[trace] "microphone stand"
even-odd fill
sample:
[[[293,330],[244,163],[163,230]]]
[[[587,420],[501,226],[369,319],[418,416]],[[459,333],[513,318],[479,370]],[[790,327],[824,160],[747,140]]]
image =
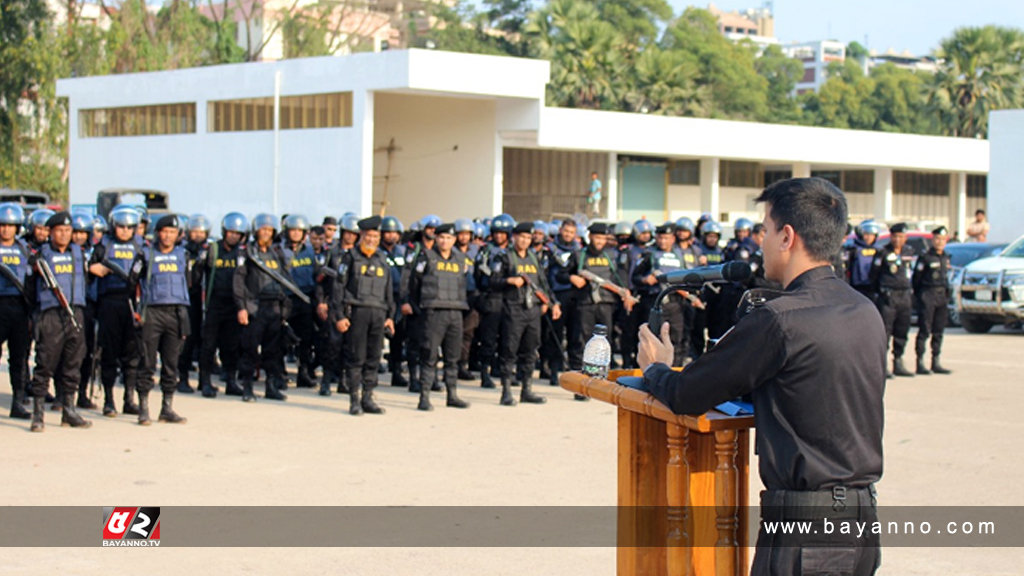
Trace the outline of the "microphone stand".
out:
[[[648,325],[652,332],[657,336],[660,334],[661,326],[664,322],[662,305],[665,299],[671,294],[681,289],[689,292],[696,293],[702,289],[705,283],[697,284],[683,283],[681,284],[668,284],[658,295],[648,317]]]

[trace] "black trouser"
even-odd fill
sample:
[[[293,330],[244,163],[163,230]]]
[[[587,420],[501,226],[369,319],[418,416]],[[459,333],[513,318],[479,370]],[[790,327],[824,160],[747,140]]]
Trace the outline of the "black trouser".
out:
[[[648,321],[651,308],[657,294],[647,294],[642,292],[639,294],[640,300],[634,306],[632,310],[625,318],[621,344],[624,370],[637,367],[637,356],[639,340],[639,332],[640,326]]]
[[[178,368],[180,377],[187,377],[197,351],[201,352],[202,348],[202,338],[203,334],[202,329],[203,318],[202,301],[202,294],[201,291],[197,293],[190,293],[190,305],[188,309],[188,316],[190,333],[183,343],[179,357]]]
[[[501,378],[511,380],[517,376],[527,379],[532,375],[539,345],[542,316],[539,303],[528,309],[524,307],[522,303],[510,303],[506,302],[503,307],[500,360],[502,367]]]
[[[127,395],[135,390],[138,370],[142,356],[140,331],[135,325],[127,296],[109,296],[101,298],[98,313],[100,346],[104,349],[101,358],[101,379],[104,387],[112,387],[116,382],[119,368],[120,369]]]
[[[223,374],[234,376],[237,370],[240,353],[240,336],[242,329],[237,320],[238,312],[233,299],[229,297],[208,300],[206,314],[202,327],[203,332],[201,342],[200,369],[206,376],[212,373],[219,348]]]
[[[479,359],[481,366],[481,370],[491,370],[495,364],[499,348],[498,340],[503,330],[502,300],[497,298],[485,296],[480,299],[480,321],[477,331],[477,338],[479,342]]]
[[[83,332],[74,328],[66,312],[61,308],[53,308],[40,313],[35,323],[36,363],[32,381],[32,395],[37,398],[44,398],[51,379],[60,365],[62,377],[63,390],[56,390],[57,394],[73,395],[78,390],[81,364],[85,354],[85,340]],[[81,307],[74,307],[75,319],[81,327],[84,323],[84,315]]]
[[[884,323],[887,339],[891,338],[894,358],[901,358],[905,350],[911,323],[912,301],[910,289],[895,290],[883,288],[878,297],[878,307]]]
[[[922,358],[925,354],[927,340],[931,336],[931,351],[933,356],[939,356],[941,352],[944,330],[948,321],[947,293],[945,287],[925,288],[917,297],[918,323],[918,332],[915,345],[916,355]]]
[[[394,332],[389,341],[388,367],[391,372],[396,373],[401,373],[401,364],[405,359],[406,356],[404,348],[407,340],[407,324],[405,316],[398,314],[394,321],[395,327]],[[398,294],[395,294],[395,301],[400,302]]]
[[[82,328],[85,340],[85,354],[81,363],[79,385],[78,391],[80,395],[86,395],[88,383],[93,371],[95,359],[93,353],[95,346],[96,333],[95,306],[95,302],[92,306],[88,305],[83,309],[84,322]],[[53,378],[55,389],[59,390],[63,388],[63,366],[58,366]]]
[[[353,306],[349,317],[350,325],[345,342],[345,354],[348,385],[352,391],[358,391],[360,383],[364,391],[372,391],[378,384],[378,368],[380,364],[384,337],[384,323],[387,318],[387,311],[383,309]]]
[[[552,369],[565,370],[563,354],[563,348],[568,358],[569,369],[576,370],[582,369],[583,347],[582,325],[579,311],[580,291],[573,289],[555,292],[555,296],[560,305],[561,315],[558,320],[551,320],[552,329],[542,329],[543,355],[552,365]]]
[[[0,297],[0,346],[6,341],[8,350],[8,366],[12,390],[17,390],[19,394],[27,391],[26,364],[30,342],[29,321],[29,316],[24,299],[20,296],[13,297]]]
[[[721,291],[714,300],[707,313],[707,324],[708,338],[717,340],[735,324],[736,311],[745,291],[741,285],[734,283],[720,285]]]
[[[283,348],[282,303],[277,300],[260,300],[257,312],[249,315],[249,322],[247,326],[243,326],[240,339],[241,355],[239,370],[244,379],[249,380],[253,378],[258,367],[264,369],[268,381],[272,378],[281,376]]]
[[[590,303],[579,305],[579,311],[581,326],[581,336],[584,341],[588,341],[592,338],[594,331],[594,327],[598,324],[606,326],[608,330],[609,341],[611,341],[611,336],[612,324],[616,307],[616,303],[610,302],[600,302],[596,304]],[[582,370],[582,363],[578,366],[570,365],[570,370]]]
[[[463,321],[462,324],[462,342],[459,361],[467,365],[470,360],[475,334],[480,323],[480,314],[475,305],[478,296],[470,293],[469,298],[470,309],[462,312]]]
[[[421,363],[420,379],[424,390],[429,390],[436,378],[438,356],[440,347],[444,363],[444,379],[447,386],[455,385],[457,379],[458,369],[458,361],[461,355],[463,332],[463,311],[452,309],[424,309],[425,336],[420,353]]]
[[[300,340],[297,351],[300,370],[303,367],[310,369],[312,365],[312,356],[314,343],[315,329],[314,319],[315,311],[312,303],[306,304],[296,297],[292,297],[292,311],[288,321],[296,335]]]
[[[138,379],[138,389],[140,393],[147,393],[154,388],[153,377],[156,371],[158,353],[160,358],[160,390],[165,393],[172,393],[178,384],[179,376],[179,357],[182,351],[185,339],[190,332],[188,307],[180,305],[152,305],[146,308],[146,319],[142,329],[145,355]]]
[[[423,344],[427,337],[424,315],[422,309],[421,311],[405,317],[406,327],[406,339],[405,356],[410,367],[410,374],[413,374],[413,367],[420,367],[422,364],[421,352]]]

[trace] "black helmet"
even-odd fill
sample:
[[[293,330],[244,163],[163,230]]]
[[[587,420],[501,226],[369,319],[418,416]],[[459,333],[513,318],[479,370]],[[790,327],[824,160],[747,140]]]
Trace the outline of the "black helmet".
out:
[[[401,221],[397,217],[391,216],[387,216],[382,219],[381,232],[391,232],[404,233],[404,227]]]
[[[310,223],[306,217],[300,214],[290,214],[283,221],[283,229],[287,231],[288,230],[297,229],[306,232],[310,231]]]
[[[84,232],[91,233],[93,230],[93,219],[91,215],[81,212],[75,212],[72,216],[72,230],[76,232]]]
[[[139,212],[134,207],[128,206],[119,206],[109,213],[111,222],[114,226],[119,226],[136,228],[141,221]]]
[[[25,221],[25,216],[23,208],[17,204],[8,202],[0,204],[0,224],[6,224],[21,227]]]
[[[490,228],[491,235],[497,232],[503,232],[510,235],[517,222],[509,215],[504,213],[497,216],[491,221]]]
[[[238,212],[231,212],[224,216],[221,223],[222,230],[222,234],[229,231],[237,232],[244,235],[248,233],[248,229],[249,227],[247,218],[242,214]]]
[[[257,231],[268,226],[273,229],[275,235],[278,231],[278,221],[273,215],[265,213],[260,213],[253,219],[251,231],[255,235]]]

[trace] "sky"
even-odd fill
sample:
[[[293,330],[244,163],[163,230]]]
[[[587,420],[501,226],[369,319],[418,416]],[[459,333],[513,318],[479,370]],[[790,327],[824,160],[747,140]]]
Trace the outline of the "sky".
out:
[[[907,50],[916,55],[926,55],[957,27],[995,24],[1011,27],[1024,28],[1024,0],[774,0],[775,30],[777,38],[785,45],[794,41],[807,41],[833,39],[847,43],[856,40],[868,48],[883,52],[892,47],[897,53]],[[762,0],[719,0],[714,2],[718,8],[729,11],[763,6]],[[677,14],[690,5],[706,8],[707,4],[683,0],[668,0]]]

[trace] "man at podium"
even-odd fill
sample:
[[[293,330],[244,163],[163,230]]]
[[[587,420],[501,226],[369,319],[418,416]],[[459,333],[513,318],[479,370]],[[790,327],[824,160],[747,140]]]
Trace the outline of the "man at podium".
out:
[[[746,315],[706,353],[680,373],[669,369],[674,350],[666,324],[657,338],[646,324],[641,327],[639,358],[647,390],[677,414],[701,414],[723,402],[748,394],[753,398],[760,477],[766,489],[761,495],[761,522],[752,573],[756,575],[820,574],[871,575],[879,567],[879,536],[870,534],[876,516],[874,484],[882,475],[883,396],[885,381],[886,334],[876,306],[835,275],[829,261],[839,250],[846,231],[848,208],[843,192],[822,178],[802,178],[780,181],[766,188],[756,200],[766,204],[766,235],[763,245],[765,278],[783,285],[782,292],[760,293]],[[766,522],[813,521],[820,533],[825,517],[834,522],[866,522],[864,534],[792,534],[768,533]]]

